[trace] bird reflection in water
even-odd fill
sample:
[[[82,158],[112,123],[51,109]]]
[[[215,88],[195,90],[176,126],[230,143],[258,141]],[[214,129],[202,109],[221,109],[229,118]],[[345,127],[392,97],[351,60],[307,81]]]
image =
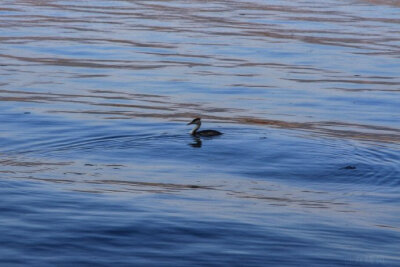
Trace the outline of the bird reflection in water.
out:
[[[192,136],[193,140],[193,142],[191,143],[189,143],[189,145],[195,148],[201,148],[202,146],[202,139],[201,141],[200,137]]]

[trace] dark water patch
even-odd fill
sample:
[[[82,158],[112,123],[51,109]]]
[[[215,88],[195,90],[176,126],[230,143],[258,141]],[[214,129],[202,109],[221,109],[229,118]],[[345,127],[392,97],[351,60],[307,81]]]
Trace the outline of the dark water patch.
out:
[[[264,214],[272,217],[262,226],[255,224],[257,210],[251,209],[240,211],[240,215],[247,216],[231,217],[227,209],[232,203],[226,202],[218,204],[210,200],[202,204],[194,200],[177,199],[170,196],[160,199],[170,204],[155,208],[148,197],[115,199],[107,197],[78,193],[56,192],[52,194],[43,194],[44,187],[25,187],[27,195],[25,200],[40,204],[42,208],[20,214],[16,218],[12,231],[6,231],[4,238],[12,240],[7,247],[1,248],[2,262],[16,261],[14,256],[24,252],[19,258],[18,263],[79,264],[125,264],[129,262],[144,263],[156,263],[162,265],[168,260],[184,264],[233,264],[237,261],[257,266],[260,262],[274,264],[295,265],[301,262],[316,262],[320,264],[344,263],[357,264],[361,261],[367,262],[370,258],[362,258],[365,254],[393,265],[396,261],[396,256],[389,247],[394,244],[396,235],[391,237],[386,227],[376,231],[378,238],[373,239],[374,244],[385,247],[385,252],[373,253],[370,245],[366,246],[365,241],[370,239],[370,232],[354,224],[345,231],[341,224],[335,223],[311,214],[288,214],[274,208],[264,210]],[[187,201],[199,204],[197,210],[188,210],[185,216],[178,212],[186,209],[184,205]],[[316,244],[319,235],[329,236],[330,243]],[[6,187],[3,181],[2,193],[11,196],[16,191]],[[211,206],[220,211],[217,217],[210,211],[199,208]],[[312,216],[316,221],[311,226],[303,220],[308,216]],[[343,237],[351,243],[351,248],[342,245]],[[286,215],[291,220],[280,220],[278,215]],[[283,259],[276,255],[283,251],[287,257]],[[334,252],[328,252],[327,248],[335,248]],[[42,227],[46,220],[48,227]],[[180,246],[181,242],[185,242],[185,247]],[[176,205],[176,200],[180,200],[180,204]],[[265,254],[266,248],[271,253]],[[199,259],[196,255],[203,255]]]

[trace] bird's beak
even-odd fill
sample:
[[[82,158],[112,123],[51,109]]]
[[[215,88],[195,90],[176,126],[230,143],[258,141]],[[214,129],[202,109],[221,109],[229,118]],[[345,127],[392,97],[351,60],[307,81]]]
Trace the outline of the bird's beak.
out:
[[[193,122],[190,122],[186,125],[190,125],[194,123]]]

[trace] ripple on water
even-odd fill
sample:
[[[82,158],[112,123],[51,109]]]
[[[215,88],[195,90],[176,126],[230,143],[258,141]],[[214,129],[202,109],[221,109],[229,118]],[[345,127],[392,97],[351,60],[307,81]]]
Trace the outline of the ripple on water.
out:
[[[365,183],[385,186],[389,188],[397,188],[400,184],[400,155],[399,150],[392,149],[388,147],[380,145],[366,144],[368,145],[362,145],[357,147],[354,156],[355,161],[359,166],[360,172],[355,172],[355,178],[359,180],[360,183]]]

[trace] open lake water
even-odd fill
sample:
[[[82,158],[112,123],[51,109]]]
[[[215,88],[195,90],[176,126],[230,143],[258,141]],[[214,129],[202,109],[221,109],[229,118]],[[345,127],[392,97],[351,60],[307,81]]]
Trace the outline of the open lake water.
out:
[[[144,266],[224,265],[229,266],[400,266],[400,2],[395,0],[357,1],[348,0],[306,1],[273,0],[169,1],[117,1],[0,0],[0,265],[5,266]],[[194,138],[189,133],[192,127],[185,125],[196,117],[202,117],[202,129],[217,129],[225,134],[215,138]]]

